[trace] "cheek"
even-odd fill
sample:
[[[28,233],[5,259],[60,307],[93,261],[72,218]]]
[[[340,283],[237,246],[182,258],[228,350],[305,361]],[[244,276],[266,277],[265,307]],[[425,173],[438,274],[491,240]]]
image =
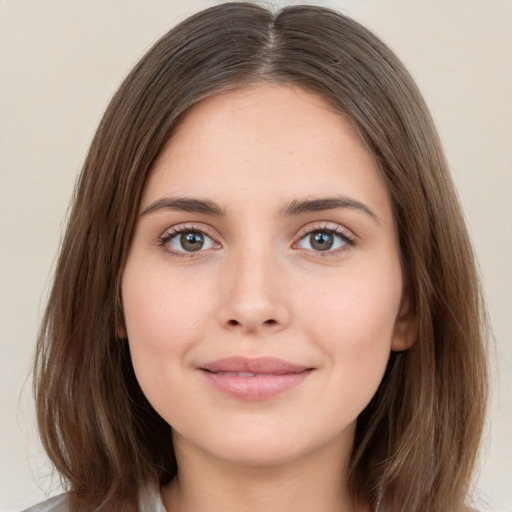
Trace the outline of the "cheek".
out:
[[[187,392],[183,389],[182,368],[186,366],[187,356],[194,347],[199,344],[207,327],[205,323],[213,301],[211,287],[199,286],[197,281],[186,277],[183,272],[178,274],[160,265],[150,267],[131,265],[129,260],[123,276],[122,292],[126,329],[132,362],[137,380],[146,397],[158,413],[171,424],[174,418],[172,411],[187,409]]]
[[[202,286],[197,280],[192,281],[185,276],[169,272],[162,272],[160,268],[138,268],[135,273],[128,264],[123,277],[122,294],[126,327],[133,363],[138,373],[147,372],[155,374],[154,378],[157,378],[157,368],[173,366],[181,362],[187,351],[200,341],[201,333],[204,329],[204,323],[212,306],[211,287]]]
[[[363,377],[373,380],[379,380],[385,369],[390,353],[395,323],[400,304],[402,284],[400,268],[388,267],[387,272],[383,273],[363,269],[359,272],[350,272],[330,281],[323,291],[302,301],[303,307],[302,316],[304,320],[304,327],[316,341],[321,350],[330,358],[333,366],[344,368],[343,372],[359,379]]]

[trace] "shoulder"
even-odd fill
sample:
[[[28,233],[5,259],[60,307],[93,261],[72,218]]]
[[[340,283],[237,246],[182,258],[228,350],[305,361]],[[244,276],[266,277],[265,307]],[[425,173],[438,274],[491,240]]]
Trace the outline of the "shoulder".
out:
[[[70,512],[67,503],[67,494],[61,494],[61,495],[51,498],[45,501],[31,507],[22,512]]]
[[[150,485],[141,490],[139,508],[140,512],[165,512],[165,508],[161,500],[159,486],[155,485]],[[23,512],[69,512],[68,501],[68,495],[64,493],[49,499],[24,510]]]
[[[150,485],[142,489],[140,496],[139,511],[142,512],[165,512],[165,508],[161,500],[159,486],[157,485]],[[49,499],[24,510],[23,512],[69,512],[68,501],[68,495],[64,493]]]

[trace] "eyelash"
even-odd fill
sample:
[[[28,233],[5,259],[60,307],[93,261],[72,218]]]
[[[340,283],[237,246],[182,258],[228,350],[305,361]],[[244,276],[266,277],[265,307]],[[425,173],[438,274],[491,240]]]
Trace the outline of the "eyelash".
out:
[[[309,252],[313,252],[315,256],[326,257],[331,257],[338,256],[342,253],[351,249],[356,243],[355,237],[350,232],[339,227],[324,223],[320,225],[309,227],[301,233],[299,240],[292,245],[296,246],[300,242],[315,233],[326,233],[340,238],[344,243],[341,247],[333,250],[317,251],[313,251],[306,249],[305,250]]]
[[[162,247],[165,251],[173,256],[188,258],[197,257],[204,251],[199,250],[197,251],[175,251],[166,245],[179,235],[186,233],[197,234],[203,235],[212,240],[215,245],[220,245],[208,233],[204,228],[200,228],[194,225],[187,224],[189,225],[180,225],[172,227],[165,232],[158,240],[158,245]]]
[[[339,248],[333,250],[317,251],[306,249],[302,249],[308,252],[312,252],[321,257],[325,257],[336,256],[348,250],[356,244],[355,236],[337,226],[324,224],[312,227],[303,231],[300,235],[299,239],[291,246],[294,247],[300,242],[315,233],[326,233],[340,238],[344,244]],[[194,225],[178,225],[167,230],[158,240],[158,245],[162,247],[168,253],[174,256],[188,258],[197,257],[207,250],[189,251],[178,251],[170,249],[167,245],[177,236],[186,233],[196,233],[208,237],[215,245],[220,246],[220,244],[203,228],[198,227]]]

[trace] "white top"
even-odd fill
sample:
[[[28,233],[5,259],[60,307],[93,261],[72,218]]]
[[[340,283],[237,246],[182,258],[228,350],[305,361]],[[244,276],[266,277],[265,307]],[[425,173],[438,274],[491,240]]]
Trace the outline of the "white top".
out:
[[[167,512],[161,500],[159,489],[157,486],[150,486],[145,492],[141,492],[139,503],[139,512]],[[67,494],[62,494],[52,498],[23,511],[26,512],[70,512],[67,503]]]

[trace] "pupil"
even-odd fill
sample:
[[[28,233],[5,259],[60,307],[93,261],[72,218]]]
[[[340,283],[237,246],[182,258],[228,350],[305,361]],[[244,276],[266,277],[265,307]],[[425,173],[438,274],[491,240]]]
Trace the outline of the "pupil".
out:
[[[181,235],[180,240],[182,247],[187,251],[197,251],[201,249],[204,243],[204,240],[202,235],[198,233],[185,233]]]
[[[324,251],[329,249],[333,246],[334,240],[332,234],[324,232],[318,232],[311,235],[310,240],[311,246],[315,249],[319,251]]]

